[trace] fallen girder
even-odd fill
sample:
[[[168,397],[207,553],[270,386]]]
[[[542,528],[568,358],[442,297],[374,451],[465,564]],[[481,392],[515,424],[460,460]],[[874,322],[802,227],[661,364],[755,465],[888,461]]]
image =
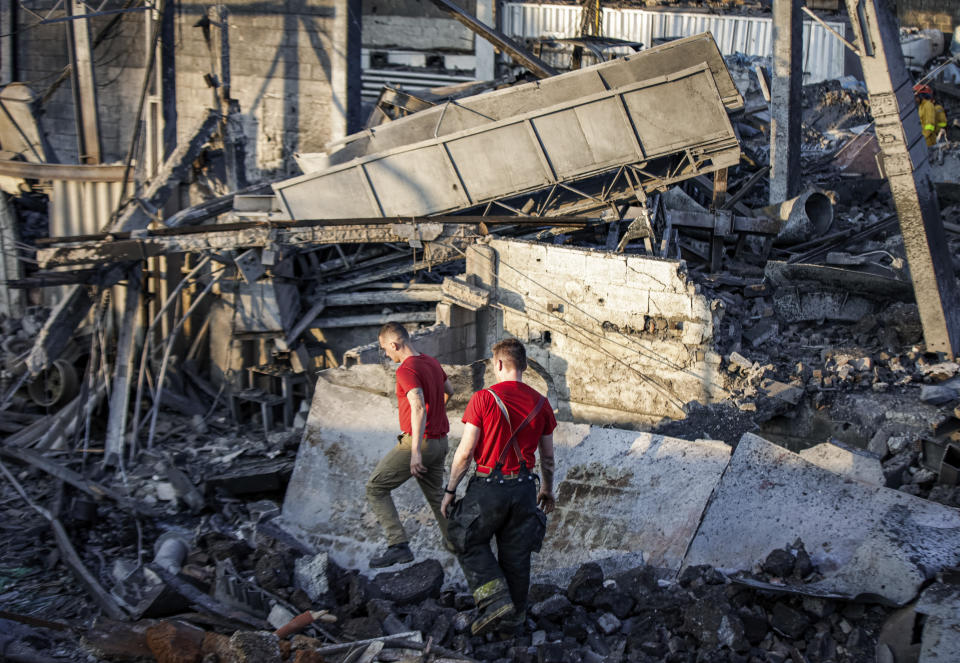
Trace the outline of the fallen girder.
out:
[[[300,247],[318,245],[403,242],[411,244],[451,240],[466,242],[488,231],[483,227],[492,225],[582,227],[600,219],[585,217],[448,216],[450,217],[336,219],[301,221],[243,221],[235,223],[190,227],[150,229],[133,233],[119,233],[57,238],[47,243],[49,248],[39,249],[37,259],[41,267],[48,268],[92,263],[133,261],[170,253],[214,251],[275,246]]]

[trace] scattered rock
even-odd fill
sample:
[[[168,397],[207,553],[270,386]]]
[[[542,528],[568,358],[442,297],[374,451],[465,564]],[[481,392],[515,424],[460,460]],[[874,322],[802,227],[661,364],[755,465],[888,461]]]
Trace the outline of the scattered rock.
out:
[[[565,595],[557,594],[531,606],[530,613],[536,618],[544,618],[553,621],[557,621],[571,612],[573,606],[570,601]]]
[[[378,574],[372,581],[382,597],[399,605],[405,605],[420,602],[428,598],[439,598],[444,578],[443,568],[436,559],[428,559],[397,571]]]
[[[783,549],[778,549],[771,552],[767,557],[762,566],[763,571],[777,577],[783,578],[792,575],[796,561],[794,555],[788,551]]]
[[[330,592],[329,561],[327,554],[322,552],[312,557],[302,557],[297,559],[294,566],[294,576],[296,587],[303,590],[312,601],[316,602],[328,596]]]
[[[599,564],[591,562],[580,566],[569,583],[566,593],[567,598],[574,604],[589,605],[597,594],[603,587],[604,577],[603,572]]]
[[[810,624],[810,620],[802,613],[790,607],[782,602],[778,602],[774,607],[773,611],[770,617],[770,626],[779,633],[785,636],[793,639],[797,639],[801,637]]]

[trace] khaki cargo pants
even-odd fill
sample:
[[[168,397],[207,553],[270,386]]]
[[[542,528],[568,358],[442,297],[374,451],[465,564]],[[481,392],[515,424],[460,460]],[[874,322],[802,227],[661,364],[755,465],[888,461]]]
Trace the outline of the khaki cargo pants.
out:
[[[390,492],[411,478],[410,468],[412,437],[405,433],[397,437],[399,441],[376,466],[366,485],[367,500],[385,533],[389,546],[407,542],[408,538],[401,522]],[[447,523],[440,510],[444,487],[444,467],[448,449],[448,441],[446,435],[442,438],[426,438],[421,443],[422,462],[428,468],[425,476],[417,481],[440,527],[443,540],[447,541]]]

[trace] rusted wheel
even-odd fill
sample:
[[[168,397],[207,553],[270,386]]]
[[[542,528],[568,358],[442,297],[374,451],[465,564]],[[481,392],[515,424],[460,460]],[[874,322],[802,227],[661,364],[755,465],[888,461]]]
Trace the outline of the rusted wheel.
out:
[[[38,405],[43,407],[62,406],[71,400],[78,392],[79,380],[74,366],[69,362],[63,359],[58,359],[48,368],[43,370],[28,386],[28,392],[32,400]]]

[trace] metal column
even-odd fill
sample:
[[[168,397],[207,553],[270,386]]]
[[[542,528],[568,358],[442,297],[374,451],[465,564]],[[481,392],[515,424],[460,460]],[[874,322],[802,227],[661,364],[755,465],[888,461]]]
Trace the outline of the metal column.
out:
[[[930,173],[927,146],[921,130],[912,90],[913,83],[905,67],[896,20],[886,0],[845,0],[855,33],[879,143],[884,157],[884,166],[898,215],[928,351],[941,352],[956,356],[960,347],[960,304],[944,229],[940,217],[938,201]]]
[[[773,0],[773,79],[771,89],[771,135],[769,204],[776,204],[795,197],[800,191],[800,158],[801,144],[802,24],[799,0]]]
[[[475,33],[474,37],[475,63],[475,76],[477,80],[493,80],[495,76],[495,55],[493,43]],[[476,9],[476,16],[477,20],[489,26],[495,25],[494,9],[496,0],[477,0]]]
[[[67,23],[67,30],[79,148],[80,163],[93,164],[101,163],[101,148],[92,52],[89,28],[89,22],[84,16],[87,12],[86,5],[76,0],[69,0],[66,4],[69,14],[75,18]]]
[[[0,0],[0,85],[5,85],[18,79],[17,68],[17,12],[18,2],[14,0]]]

